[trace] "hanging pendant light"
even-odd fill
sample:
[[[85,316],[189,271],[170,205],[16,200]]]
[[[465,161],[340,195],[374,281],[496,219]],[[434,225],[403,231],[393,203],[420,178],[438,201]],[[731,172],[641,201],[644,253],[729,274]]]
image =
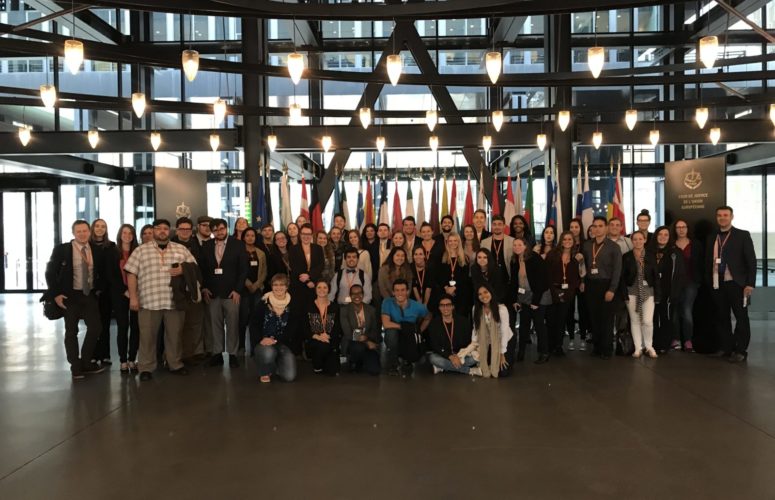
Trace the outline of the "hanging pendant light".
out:
[[[65,41],[64,48],[65,64],[72,75],[76,75],[79,71],[84,59],[84,49],[83,44],[80,40],[70,39]]]
[[[384,150],[386,145],[386,141],[385,137],[380,135],[376,139],[376,146],[379,153],[382,153]]]
[[[651,144],[656,147],[660,140],[660,134],[659,130],[653,128],[650,132],[649,137]]]
[[[199,67],[200,56],[198,51],[189,49],[190,50],[184,50],[181,55],[182,68],[186,77],[189,82],[193,82],[196,77]]]
[[[371,122],[371,111],[369,107],[360,108],[359,113],[360,120],[364,129],[368,128]]]
[[[214,153],[218,150],[220,143],[220,136],[215,133],[211,133],[209,137],[209,142]]]
[[[98,130],[94,129],[92,129],[88,131],[87,135],[88,141],[93,150],[96,148],[98,144],[100,139]]]
[[[502,68],[502,56],[500,52],[492,51],[486,53],[485,62],[486,70],[492,83],[496,84],[501,72]]]
[[[695,119],[700,129],[703,129],[708,119],[709,115],[709,111],[707,107],[697,107],[695,114]]]
[[[218,126],[222,124],[225,118],[227,111],[227,105],[226,101],[218,97],[213,104],[213,113],[215,126]]]
[[[133,93],[131,97],[132,107],[137,118],[142,118],[145,111],[146,105],[146,100],[145,93],[137,92]]]
[[[570,111],[566,110],[562,110],[558,112],[558,124],[563,133],[567,128],[570,122]]]
[[[769,116],[771,121],[775,126],[775,104],[770,104],[769,107]]]
[[[402,62],[400,54],[392,54],[387,56],[386,65],[388,75],[392,86],[396,86],[402,73]]]
[[[161,136],[160,132],[156,131],[153,131],[150,136],[150,140],[152,147],[155,151],[157,151],[161,144]]]
[[[289,106],[289,116],[291,125],[300,125],[302,116],[301,111],[301,107],[298,103],[294,103]]]
[[[330,135],[324,135],[321,140],[321,144],[323,149],[325,153],[328,153],[332,145],[332,139]]]
[[[492,144],[492,137],[489,135],[484,135],[482,138],[482,145],[485,152],[486,153],[488,153],[491,148]]]
[[[540,151],[544,151],[547,144],[547,138],[546,134],[542,133],[536,135],[536,142],[538,147]]]
[[[605,51],[604,47],[597,46],[588,48],[588,65],[594,79],[599,77],[604,66],[605,60]]]
[[[432,135],[429,139],[429,145],[431,149],[435,154],[437,150],[439,145],[439,140],[437,136],[436,135]]]
[[[267,144],[269,147],[271,152],[274,152],[276,149],[278,141],[277,142],[277,137],[275,134],[271,134],[267,136]]]
[[[495,130],[499,132],[503,124],[504,120],[503,110],[496,110],[492,112],[492,123]]]
[[[602,132],[598,131],[597,131],[593,133],[592,142],[596,150],[599,149],[602,144],[603,140],[603,136]]]
[[[706,68],[711,68],[713,67],[717,57],[719,44],[717,36],[707,36],[700,39],[699,44],[699,56],[700,60]]]
[[[44,84],[40,86],[40,96],[45,108],[50,110],[54,108],[57,99],[57,95],[56,86],[48,84]]]
[[[18,130],[18,136],[22,146],[27,146],[31,139],[31,127],[28,125],[21,125]]]
[[[713,145],[717,145],[721,137],[721,129],[718,127],[713,127],[712,129],[711,127],[709,134],[710,140]]]
[[[426,113],[426,124],[431,132],[433,131],[438,122],[438,115],[436,110],[427,110]]]
[[[290,77],[294,85],[298,84],[303,74],[305,67],[304,62],[303,55],[295,51],[288,55],[287,62]]]
[[[638,120],[638,115],[637,110],[633,109],[627,109],[625,116],[625,121],[628,128],[631,132],[633,130]]]

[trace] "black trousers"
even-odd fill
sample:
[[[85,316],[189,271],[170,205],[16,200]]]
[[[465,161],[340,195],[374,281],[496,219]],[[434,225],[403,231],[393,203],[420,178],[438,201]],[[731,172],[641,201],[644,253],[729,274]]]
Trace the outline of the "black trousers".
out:
[[[110,325],[112,317],[112,312],[111,297],[109,293],[104,292],[99,295],[98,303],[101,325],[100,336],[93,356],[97,360],[110,359],[111,355],[110,342]]]
[[[548,337],[549,351],[552,352],[562,348],[563,344],[564,331],[565,325],[563,320],[567,318],[569,310],[573,302],[559,302],[549,305],[546,318],[548,326]]]
[[[666,298],[659,302],[661,303],[655,305],[653,326],[654,330],[653,335],[653,346],[655,350],[663,353],[669,351],[671,342],[674,337],[673,330],[673,323],[670,318],[670,305]]]
[[[101,331],[101,324],[97,294],[93,291],[88,297],[79,291],[75,291],[63,302],[66,308],[64,312],[65,328],[64,342],[67,359],[71,366],[71,372],[75,374],[81,373],[84,367],[88,366],[94,355],[95,348]],[[80,351],[78,337],[80,319],[86,323],[86,330]]]
[[[539,305],[537,309],[532,309],[529,304],[522,304],[520,311],[519,344],[519,351],[523,353],[530,335],[531,324],[536,333],[537,341],[537,352],[540,354],[548,354],[549,350],[548,334],[545,322],[546,306]]]
[[[716,324],[721,349],[727,353],[736,352],[746,354],[750,341],[750,324],[747,307],[743,307],[743,300],[744,288],[733,281],[726,281],[720,284],[720,289],[712,291],[717,317]],[[735,315],[736,325],[733,332],[732,328],[730,312]]]
[[[356,372],[363,371],[371,375],[379,375],[381,371],[379,350],[370,350],[365,342],[351,341],[348,345],[348,351],[347,353],[349,362]]]
[[[239,339],[238,348],[241,350],[246,349],[246,335],[250,319],[262,296],[259,292],[252,293],[245,291],[245,293],[241,296],[239,308]],[[249,347],[256,345],[261,339],[249,339],[247,346],[252,356],[252,351]]]
[[[139,328],[137,312],[129,310],[129,299],[124,296],[114,296],[112,300],[112,304],[117,326],[117,345],[120,362],[135,361],[136,359],[139,346]]]
[[[593,319],[590,323],[594,349],[593,353],[609,356],[613,355],[613,313],[614,309],[613,302],[605,302],[605,295],[610,286],[610,280],[596,279],[591,279],[587,281],[585,292],[585,298],[588,309],[589,315]]]
[[[339,372],[340,364],[338,348],[332,343],[326,343],[311,338],[307,343],[307,354],[311,358],[314,371],[321,371],[328,375],[334,375]]]

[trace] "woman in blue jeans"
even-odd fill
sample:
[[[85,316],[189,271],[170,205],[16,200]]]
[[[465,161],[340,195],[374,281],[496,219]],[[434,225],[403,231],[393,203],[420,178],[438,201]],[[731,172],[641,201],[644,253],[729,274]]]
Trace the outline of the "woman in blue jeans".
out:
[[[693,352],[693,331],[694,327],[693,310],[703,272],[704,251],[700,241],[690,237],[688,223],[682,219],[677,219],[673,225],[673,232],[676,250],[682,253],[685,265],[685,275],[686,279],[680,299],[673,316],[674,330],[678,336],[673,341],[673,348],[682,348],[686,352]]]
[[[302,316],[302,311],[295,311],[288,292],[289,282],[288,276],[284,274],[275,274],[271,280],[271,291],[265,294],[253,313],[250,323],[251,338],[259,342],[253,347],[261,383],[268,383],[275,374],[281,379],[287,382],[293,381],[296,377],[297,372],[296,363],[296,354],[300,352],[300,337],[299,330],[300,324],[298,318]]]

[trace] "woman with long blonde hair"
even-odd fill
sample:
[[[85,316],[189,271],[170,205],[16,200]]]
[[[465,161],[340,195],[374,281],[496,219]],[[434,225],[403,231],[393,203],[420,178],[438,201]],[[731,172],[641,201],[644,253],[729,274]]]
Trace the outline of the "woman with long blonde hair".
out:
[[[437,290],[441,293],[445,293],[455,298],[456,310],[459,314],[470,315],[473,293],[467,256],[464,251],[460,235],[452,232],[448,237],[445,251],[443,255],[441,264],[436,271]]]

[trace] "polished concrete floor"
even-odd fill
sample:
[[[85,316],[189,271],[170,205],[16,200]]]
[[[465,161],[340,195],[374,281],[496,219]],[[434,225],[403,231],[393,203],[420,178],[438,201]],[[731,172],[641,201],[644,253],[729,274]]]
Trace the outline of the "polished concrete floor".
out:
[[[136,377],[122,376],[117,369],[74,384],[70,379],[62,344],[62,324],[45,321],[33,296],[25,295],[0,295],[0,499],[246,498],[493,498],[558,499],[615,498],[638,499],[774,499],[775,495],[775,363],[774,316],[754,319],[754,340],[747,365],[735,365],[697,355],[673,353],[658,360],[619,358],[604,362],[579,352],[541,366],[522,364],[510,379],[486,380],[450,375],[421,374],[413,379],[343,375],[335,379],[315,377],[305,365],[296,383],[260,385],[251,364],[236,370],[198,368],[187,379],[159,374],[152,382],[140,384]]]

